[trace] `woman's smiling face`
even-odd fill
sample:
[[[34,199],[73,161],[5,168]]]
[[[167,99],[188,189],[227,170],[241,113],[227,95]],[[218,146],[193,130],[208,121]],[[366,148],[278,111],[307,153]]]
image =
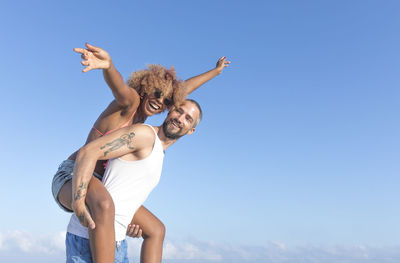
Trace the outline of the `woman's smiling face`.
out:
[[[172,98],[172,86],[169,93],[171,94],[167,94],[159,89],[155,88],[153,94],[146,94],[144,95],[141,103],[141,107],[142,111],[146,116],[150,116],[163,112],[167,107],[171,105],[173,101]]]

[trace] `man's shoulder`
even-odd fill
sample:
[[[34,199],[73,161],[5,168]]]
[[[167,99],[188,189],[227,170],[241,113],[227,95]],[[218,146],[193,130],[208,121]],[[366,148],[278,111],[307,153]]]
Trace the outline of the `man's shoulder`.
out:
[[[156,137],[156,132],[152,126],[150,125],[139,123],[141,124],[136,124],[132,125],[132,129],[131,130],[134,134],[135,137],[140,138],[140,140],[143,140],[152,144],[154,141]]]
[[[154,135],[156,132],[155,128],[157,127],[150,126],[152,125],[142,123],[138,123],[138,124],[131,125],[136,129],[134,130],[139,131],[145,133],[149,133]]]

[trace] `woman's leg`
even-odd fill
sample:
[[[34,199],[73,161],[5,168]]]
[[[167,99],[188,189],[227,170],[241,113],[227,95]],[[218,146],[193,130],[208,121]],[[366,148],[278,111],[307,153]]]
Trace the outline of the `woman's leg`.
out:
[[[89,184],[89,185],[86,197],[86,204],[96,225],[95,230],[89,230],[90,244],[92,258],[94,263],[113,263],[115,255],[115,240],[114,217],[115,212],[112,198],[100,180],[93,177]],[[63,185],[58,195],[58,199],[62,205],[71,210],[72,196],[72,184],[71,180]]]
[[[143,263],[160,263],[162,259],[162,253],[163,243],[165,235],[165,227],[163,223],[154,215],[147,209],[142,205],[136,212],[130,225],[138,225],[142,229],[144,242],[142,244],[140,262]]]

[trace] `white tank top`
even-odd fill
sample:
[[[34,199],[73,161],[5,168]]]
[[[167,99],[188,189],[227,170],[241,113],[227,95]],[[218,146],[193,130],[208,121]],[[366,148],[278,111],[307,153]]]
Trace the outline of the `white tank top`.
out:
[[[150,193],[158,183],[161,175],[164,153],[162,144],[158,137],[156,132],[152,126],[146,125],[152,128],[155,134],[155,140],[152,152],[146,158],[136,161],[127,161],[119,158],[115,159],[110,159],[103,177],[103,183],[113,199],[115,208],[115,232],[116,242],[125,239],[127,227],[136,211],[144,202]],[[88,233],[87,229],[81,225],[75,214],[72,214],[67,230],[70,233],[86,238],[88,238]]]

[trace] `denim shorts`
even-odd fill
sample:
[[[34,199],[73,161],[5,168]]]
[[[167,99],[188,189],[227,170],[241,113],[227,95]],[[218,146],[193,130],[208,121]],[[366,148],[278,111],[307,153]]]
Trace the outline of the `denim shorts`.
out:
[[[84,238],[67,232],[66,237],[66,263],[92,263],[92,259],[90,249],[89,239]],[[115,249],[115,263],[129,263],[127,255],[127,242],[124,238],[124,240],[116,242]]]
[[[68,212],[72,212],[71,210],[65,207],[59,202],[58,197],[57,199],[60,190],[65,183],[72,179],[73,170],[75,162],[74,160],[65,160],[60,164],[58,169],[56,173],[53,178],[52,185],[52,193],[54,198],[56,202],[63,210]],[[93,176],[94,176],[100,180],[102,180],[102,176],[101,176],[95,172],[94,171]]]

